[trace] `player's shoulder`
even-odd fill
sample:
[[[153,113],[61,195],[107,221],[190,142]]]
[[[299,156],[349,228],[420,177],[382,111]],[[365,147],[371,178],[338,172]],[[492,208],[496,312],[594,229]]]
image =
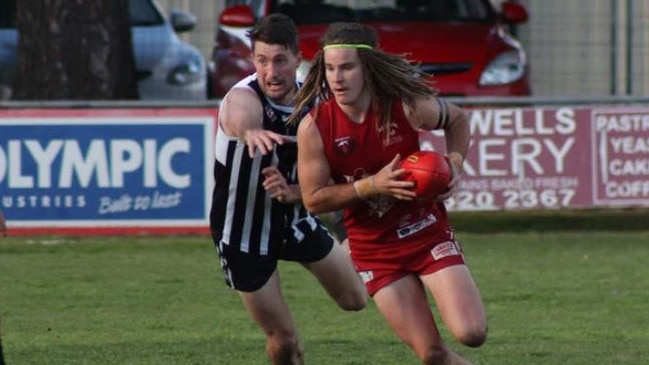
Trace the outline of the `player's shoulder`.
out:
[[[321,140],[321,133],[319,128],[315,121],[314,117],[311,113],[307,113],[300,121],[298,125],[297,132],[298,144],[300,140],[304,142],[308,141],[309,147],[314,147],[314,144]]]
[[[305,113],[303,117],[298,121],[298,130],[303,130],[305,131],[311,128],[315,127],[314,118],[312,114],[310,113]]]
[[[444,100],[434,95],[419,95],[414,98],[412,105],[409,105],[405,102],[403,102],[403,107],[405,112],[407,116],[418,115],[419,117],[428,118],[435,116],[439,113],[442,108],[446,103]]]
[[[252,90],[252,89],[257,82],[257,74],[253,73],[241,79],[233,85],[231,89],[229,90],[231,91],[239,89],[248,89]]]
[[[237,82],[226,94],[223,99],[221,104],[228,103],[233,103],[246,105],[246,103],[252,103],[261,104],[261,101],[257,93],[254,88],[256,86],[257,78],[256,74],[252,74]]]
[[[254,90],[248,87],[238,87],[230,89],[221,102],[220,107],[221,111],[230,111],[230,113],[235,111],[249,113],[255,113],[253,114],[261,113],[262,103],[259,97]]]
[[[234,130],[236,125],[240,125],[261,120],[263,113],[263,108],[262,103],[258,96],[252,88],[244,86],[238,86],[230,89],[221,102],[219,108],[219,122],[226,130],[230,130],[230,134]]]
[[[233,88],[225,95],[223,99],[221,104],[239,104],[248,105],[248,103],[254,103],[256,104],[261,102],[257,94],[252,89],[248,88]]]

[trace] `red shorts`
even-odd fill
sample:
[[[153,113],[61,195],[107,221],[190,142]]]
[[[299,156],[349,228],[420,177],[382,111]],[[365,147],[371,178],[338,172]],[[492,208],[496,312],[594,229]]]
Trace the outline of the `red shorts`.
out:
[[[351,255],[357,270],[367,288],[368,293],[371,297],[380,289],[410,274],[415,274],[419,276],[429,274],[453,265],[464,265],[465,263],[461,248],[457,241],[451,239],[440,242],[432,242],[428,244],[405,247],[397,243],[393,244],[354,244],[351,251]]]

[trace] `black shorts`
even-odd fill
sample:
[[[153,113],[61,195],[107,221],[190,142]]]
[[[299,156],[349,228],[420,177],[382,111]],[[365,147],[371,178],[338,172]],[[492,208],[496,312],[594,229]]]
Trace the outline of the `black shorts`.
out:
[[[283,240],[279,242],[273,242],[272,247],[268,255],[251,254],[241,251],[238,247],[225,244],[221,241],[216,247],[220,260],[220,264],[224,274],[226,284],[237,291],[250,292],[260,289],[268,280],[277,267],[278,260],[293,261],[303,263],[317,262],[327,256],[333,247],[334,241],[327,229],[320,222],[315,229],[301,232],[304,236],[300,241],[294,238]]]

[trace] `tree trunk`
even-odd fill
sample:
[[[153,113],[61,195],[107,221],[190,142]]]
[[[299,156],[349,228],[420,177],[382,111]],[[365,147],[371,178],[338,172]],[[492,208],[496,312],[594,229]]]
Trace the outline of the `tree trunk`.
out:
[[[97,100],[138,99],[135,65],[132,47],[128,0],[17,0],[17,27],[20,37],[18,48],[18,67],[14,87],[13,100]]]

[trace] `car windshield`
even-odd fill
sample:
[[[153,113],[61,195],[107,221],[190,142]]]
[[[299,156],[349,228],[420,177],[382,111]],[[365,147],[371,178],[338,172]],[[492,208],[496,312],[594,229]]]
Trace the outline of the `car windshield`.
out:
[[[489,4],[483,0],[280,0],[276,5],[275,11],[287,14],[294,19],[298,25],[325,24],[336,21],[382,22],[419,21],[444,21],[472,22],[491,21],[495,15]]]
[[[162,25],[164,21],[157,9],[152,3],[151,0],[129,0],[129,10],[131,25],[135,26]],[[16,0],[0,0],[0,29],[14,28],[15,26]]]

